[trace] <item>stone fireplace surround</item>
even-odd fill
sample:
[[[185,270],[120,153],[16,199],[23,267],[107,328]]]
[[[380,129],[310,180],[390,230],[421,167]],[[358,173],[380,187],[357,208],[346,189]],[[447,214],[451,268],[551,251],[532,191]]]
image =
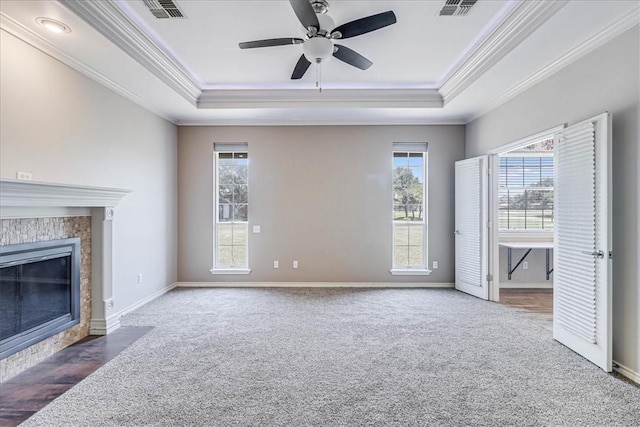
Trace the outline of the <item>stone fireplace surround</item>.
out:
[[[81,324],[55,335],[0,361],[0,382],[4,381],[69,345],[89,335],[106,335],[120,327],[118,314],[113,312],[113,282],[112,278],[113,262],[113,223],[116,205],[131,191],[122,189],[59,184],[8,179],[2,178],[0,182],[0,219],[2,226],[0,237],[0,246],[29,241],[54,240],[69,237],[80,237],[82,249],[81,284]]]

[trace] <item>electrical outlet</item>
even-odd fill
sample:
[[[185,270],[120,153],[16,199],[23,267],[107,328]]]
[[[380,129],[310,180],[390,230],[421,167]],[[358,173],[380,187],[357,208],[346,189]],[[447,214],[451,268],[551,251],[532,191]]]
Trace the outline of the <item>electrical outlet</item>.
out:
[[[524,261],[522,265],[524,270],[528,269],[528,262],[526,261]]]
[[[438,269],[438,261],[433,261],[432,266],[433,269]]]
[[[138,284],[142,284],[143,282],[143,274],[141,273],[139,274],[138,275]]]
[[[30,172],[21,171],[17,171],[16,176],[17,179],[22,180],[32,180],[32,173]]]
[[[296,269],[298,268],[298,261],[296,260],[294,260],[292,264],[293,268]]]
[[[279,267],[279,262],[278,260],[274,260],[273,263],[273,267],[274,269],[278,269]]]

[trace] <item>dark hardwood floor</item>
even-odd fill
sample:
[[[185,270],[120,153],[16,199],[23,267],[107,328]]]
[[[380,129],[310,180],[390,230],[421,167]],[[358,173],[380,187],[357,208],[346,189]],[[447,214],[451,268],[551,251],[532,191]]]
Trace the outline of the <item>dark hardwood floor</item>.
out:
[[[523,314],[539,320],[546,328],[551,331],[553,327],[553,289],[524,289],[500,288],[500,303],[506,305],[523,309]]]
[[[518,289],[502,288],[500,291],[500,303],[507,305],[519,307],[536,313],[545,314],[552,314],[553,310],[553,289]]]
[[[122,327],[107,336],[90,336],[48,358],[36,365],[0,384],[0,427],[16,426],[25,420],[113,358],[149,331],[152,327]]]

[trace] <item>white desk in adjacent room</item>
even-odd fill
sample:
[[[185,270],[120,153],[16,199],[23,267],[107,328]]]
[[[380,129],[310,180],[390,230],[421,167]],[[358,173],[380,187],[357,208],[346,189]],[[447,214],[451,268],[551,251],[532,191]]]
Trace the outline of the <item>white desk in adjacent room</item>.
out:
[[[546,278],[548,281],[553,270],[550,266],[550,252],[554,245],[553,241],[544,241],[530,242],[518,241],[506,242],[499,242],[500,246],[507,248],[508,268],[508,279],[511,280],[512,273],[515,271],[526,258],[533,249],[546,249]],[[528,249],[513,268],[512,267],[512,249]]]

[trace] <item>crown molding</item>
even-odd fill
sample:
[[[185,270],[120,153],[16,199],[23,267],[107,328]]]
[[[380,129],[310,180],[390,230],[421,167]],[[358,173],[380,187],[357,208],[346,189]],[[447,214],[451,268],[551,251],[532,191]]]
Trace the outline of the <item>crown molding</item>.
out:
[[[235,108],[300,108],[312,106],[318,108],[442,108],[444,104],[442,98],[437,89],[325,89],[320,92],[316,90],[283,90],[279,89],[263,90],[255,89],[247,90],[242,89],[238,90],[204,90],[197,104],[199,109]]]
[[[136,25],[117,5],[113,0],[89,1],[65,0],[57,0],[146,68],[153,74],[192,104],[195,105],[201,93],[201,89],[195,78],[163,50]]]
[[[53,183],[0,178],[0,206],[7,207],[112,207],[117,205],[121,199],[132,191],[124,189]]]
[[[543,81],[567,66],[585,56],[591,52],[616,38],[640,23],[640,6],[635,12],[627,15],[615,22],[598,34],[594,36],[567,52],[559,56],[556,60],[509,89],[500,96],[491,101],[484,107],[476,112],[468,118],[468,122],[472,121],[486,114],[537,84]]]
[[[468,57],[461,61],[445,79],[439,89],[445,104],[449,102],[465,90],[492,67],[501,60],[568,2],[562,1],[520,1],[505,19]]]
[[[115,82],[93,68],[69,55],[46,39],[30,29],[0,11],[0,29],[52,57],[100,84],[151,112],[171,122],[176,123],[176,118],[164,111],[158,109],[156,105],[151,103]]]
[[[181,120],[175,125],[182,126],[263,126],[267,127],[272,126],[414,126],[437,125],[466,125],[466,120],[462,117],[457,117],[444,119],[438,118],[415,117],[407,118],[403,117],[397,118],[386,118],[375,117],[363,119],[361,118],[355,119],[346,117],[342,118],[333,117],[329,118],[301,119],[274,118],[248,119],[244,118],[236,119],[218,119],[212,118],[200,120],[193,120],[191,119]]]

